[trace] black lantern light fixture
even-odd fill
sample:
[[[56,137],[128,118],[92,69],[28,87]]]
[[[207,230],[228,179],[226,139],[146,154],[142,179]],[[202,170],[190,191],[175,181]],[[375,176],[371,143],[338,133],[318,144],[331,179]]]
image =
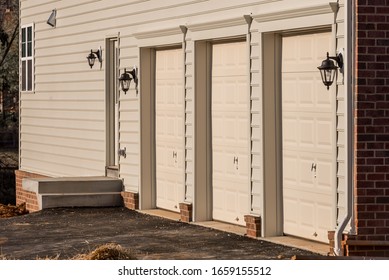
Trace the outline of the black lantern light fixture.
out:
[[[343,68],[343,57],[341,53],[339,53],[335,56],[329,56],[329,54],[327,51],[327,57],[326,59],[322,61],[322,63],[318,68],[320,72],[323,83],[327,88],[328,91],[330,89],[329,88],[332,84],[334,82],[338,67],[342,72]],[[336,66],[334,62],[334,60],[337,64]]]
[[[102,66],[102,50],[100,46],[99,49],[95,51],[94,52],[91,48],[90,54],[87,57],[88,63],[91,69],[93,68],[96,58],[97,58],[100,63],[100,70]]]
[[[124,71],[121,75],[119,79],[121,89],[123,90],[125,94],[126,94],[130,87],[131,81],[133,80],[135,84],[136,94],[138,94],[138,85],[137,68],[135,65],[131,71],[127,71],[125,68]]]

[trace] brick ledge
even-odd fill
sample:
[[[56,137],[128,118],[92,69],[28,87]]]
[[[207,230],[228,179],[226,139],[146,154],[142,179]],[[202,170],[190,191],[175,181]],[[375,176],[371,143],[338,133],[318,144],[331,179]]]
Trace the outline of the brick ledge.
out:
[[[347,245],[360,246],[389,246],[389,241],[385,241],[367,240],[347,240],[343,242]]]

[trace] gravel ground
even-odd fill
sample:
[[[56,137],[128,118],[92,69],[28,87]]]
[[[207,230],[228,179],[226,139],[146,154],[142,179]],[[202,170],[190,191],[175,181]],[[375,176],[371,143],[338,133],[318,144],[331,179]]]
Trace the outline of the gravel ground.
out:
[[[319,256],[314,253],[286,246],[279,245],[264,241],[249,238],[194,225],[157,217],[122,208],[62,208],[58,209],[47,209],[30,214],[14,217],[0,219],[0,253],[3,258],[28,260],[42,258],[70,259],[75,255],[88,252],[103,244],[114,243],[119,245],[136,253],[138,259],[175,259],[179,260],[200,259],[289,259],[294,256],[313,257]]]

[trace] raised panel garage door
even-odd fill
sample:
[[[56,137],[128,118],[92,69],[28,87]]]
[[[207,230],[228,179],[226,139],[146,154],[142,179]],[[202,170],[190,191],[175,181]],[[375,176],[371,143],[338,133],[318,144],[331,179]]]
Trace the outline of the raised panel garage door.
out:
[[[183,87],[183,60],[182,49],[156,50],[156,187],[157,199],[156,204],[158,208],[179,212],[179,203],[184,200],[184,130],[184,110]]]
[[[284,36],[282,42],[282,133],[283,155],[283,197],[284,219],[284,233],[324,242],[328,242],[327,232],[335,227],[335,170],[334,165],[335,153],[334,146],[335,139],[334,135],[335,103],[334,92],[328,91],[322,83],[317,67],[324,58],[327,51],[331,50],[331,33],[317,33],[297,36]]]
[[[213,219],[236,224],[244,225],[244,215],[249,213],[249,186],[250,181],[249,176],[249,109],[248,74],[246,42],[235,42],[233,43],[217,44],[213,45],[212,60],[212,155],[213,172],[212,174],[213,182]]]

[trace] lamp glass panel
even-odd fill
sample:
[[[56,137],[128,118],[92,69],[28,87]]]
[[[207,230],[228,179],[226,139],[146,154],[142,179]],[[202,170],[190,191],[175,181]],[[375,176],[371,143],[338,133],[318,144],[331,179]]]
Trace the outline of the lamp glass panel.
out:
[[[122,80],[120,81],[121,83],[121,87],[123,91],[128,91],[130,87],[131,80]]]
[[[91,68],[92,66],[93,68],[93,66],[95,62],[96,57],[92,56],[89,56],[88,58],[88,62]]]
[[[333,74],[332,74],[334,71],[330,69],[329,70],[325,70],[325,81],[327,82],[331,82],[331,84],[333,80],[332,76],[333,78]]]

